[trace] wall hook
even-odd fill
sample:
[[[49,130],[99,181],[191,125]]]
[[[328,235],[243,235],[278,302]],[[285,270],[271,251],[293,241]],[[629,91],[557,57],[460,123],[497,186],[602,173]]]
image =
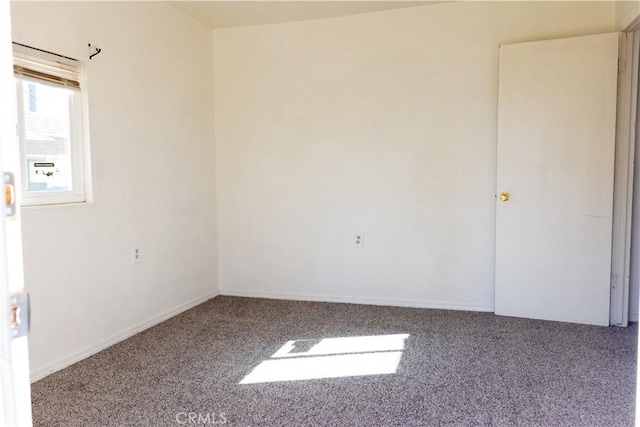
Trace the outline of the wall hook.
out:
[[[99,54],[102,50],[101,48],[95,47],[92,48],[92,47],[90,43],[88,45],[90,49],[91,47],[93,51],[93,53],[89,55],[89,58],[90,60],[94,58],[93,57]]]

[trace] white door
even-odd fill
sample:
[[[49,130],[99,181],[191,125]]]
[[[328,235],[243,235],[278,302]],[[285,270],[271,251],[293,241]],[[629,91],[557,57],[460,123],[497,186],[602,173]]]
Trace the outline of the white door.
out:
[[[609,326],[610,275],[618,45],[618,33],[597,35],[508,45],[500,47],[498,125],[495,313],[501,315]]]
[[[32,425],[27,336],[11,339],[9,328],[10,321],[9,310],[9,295],[23,291],[23,273],[21,227],[19,209],[16,203],[16,214],[10,217],[5,217],[5,208],[0,210],[0,311],[2,315],[0,323],[0,392],[2,393],[0,401],[0,425],[28,427]],[[16,137],[16,122],[15,117],[16,103],[15,87],[12,68],[12,56],[10,10],[9,0],[0,0],[0,169],[4,172],[12,172],[16,179],[20,178],[18,145]],[[5,202],[4,196],[0,205],[4,208]]]

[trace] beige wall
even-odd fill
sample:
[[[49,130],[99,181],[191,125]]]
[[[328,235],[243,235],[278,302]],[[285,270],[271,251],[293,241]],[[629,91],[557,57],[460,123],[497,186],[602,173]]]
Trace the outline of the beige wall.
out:
[[[213,75],[212,36],[210,29],[161,2],[123,3],[98,2],[44,3],[19,2],[12,5],[13,37],[15,41],[83,60],[87,70],[93,174],[94,203],[90,206],[35,208],[23,210],[25,281],[32,298],[33,327],[30,339],[32,377],[37,377],[93,352],[168,315],[217,293],[215,175],[212,116]],[[142,262],[136,265],[131,264],[131,246],[134,241],[141,246]],[[102,53],[91,61],[87,60],[89,42],[102,48]]]
[[[497,77],[499,44],[615,31],[615,3],[539,2],[462,2],[306,22],[218,30],[214,31],[216,148],[218,177],[219,271],[221,292],[228,294],[487,310],[493,310],[494,280]],[[353,232],[364,231],[364,249],[352,248]]]
[[[616,1],[616,21],[617,29],[621,31],[626,30],[629,25],[640,15],[640,0],[634,0],[632,1]]]

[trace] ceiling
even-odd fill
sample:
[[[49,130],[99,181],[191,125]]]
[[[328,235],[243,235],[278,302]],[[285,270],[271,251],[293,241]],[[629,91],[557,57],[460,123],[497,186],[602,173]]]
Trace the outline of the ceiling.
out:
[[[269,24],[325,18],[342,16],[400,8],[420,6],[444,2],[442,1],[333,1],[216,1],[168,1],[167,3],[213,28]]]

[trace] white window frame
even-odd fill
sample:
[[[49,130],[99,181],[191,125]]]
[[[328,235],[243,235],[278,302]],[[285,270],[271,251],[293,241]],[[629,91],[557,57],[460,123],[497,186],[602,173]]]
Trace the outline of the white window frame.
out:
[[[22,187],[20,193],[20,202],[22,206],[39,206],[81,203],[88,202],[88,193],[87,189],[88,177],[84,174],[87,169],[85,166],[87,146],[87,139],[83,129],[83,123],[85,116],[83,108],[83,96],[82,89],[72,89],[23,75],[15,75],[18,115],[17,132],[20,145]],[[28,191],[28,177],[29,171],[26,150],[26,145],[24,115],[25,109],[23,91],[24,85],[30,82],[45,85],[69,91],[69,149],[70,153],[72,190],[66,191]],[[20,56],[28,55],[29,59],[34,61],[43,60],[50,60],[57,55],[35,49],[30,50],[25,55],[25,47],[20,45]],[[81,64],[77,61],[78,72],[82,73]]]

